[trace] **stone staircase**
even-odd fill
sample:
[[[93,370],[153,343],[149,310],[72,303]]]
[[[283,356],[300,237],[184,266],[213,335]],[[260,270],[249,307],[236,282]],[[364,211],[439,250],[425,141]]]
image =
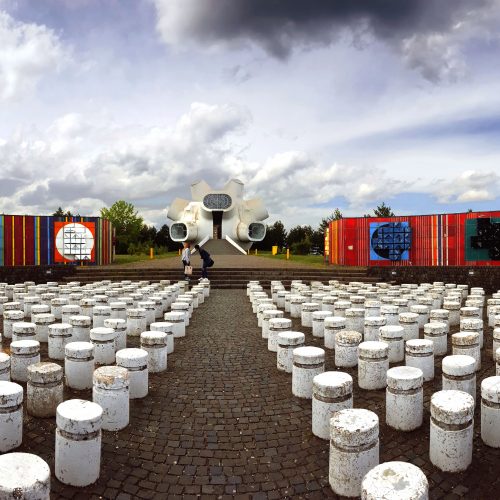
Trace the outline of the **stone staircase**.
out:
[[[292,280],[303,280],[304,282],[319,281],[326,283],[330,280],[336,279],[342,282],[356,281],[373,283],[381,279],[377,276],[368,275],[367,268],[338,268],[326,269],[310,267],[298,268],[217,268],[209,269],[209,278],[213,288],[226,289],[238,289],[245,288],[249,280],[259,280],[265,287],[269,287],[272,280],[280,280],[287,288]],[[142,280],[154,281],[165,280],[177,281],[183,278],[182,269],[164,269],[114,268],[85,267],[75,269],[75,273],[65,278],[64,281],[78,281],[82,283],[104,280],[118,281],[125,280],[131,280],[135,281]],[[197,280],[200,276],[200,268],[194,268],[192,280]]]

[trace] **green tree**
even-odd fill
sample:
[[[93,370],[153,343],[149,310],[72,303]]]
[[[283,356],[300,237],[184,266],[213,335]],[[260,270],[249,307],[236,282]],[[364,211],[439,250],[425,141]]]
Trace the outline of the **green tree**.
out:
[[[306,236],[310,240],[313,233],[313,229],[309,226],[304,226],[298,225],[289,230],[287,239],[287,243],[290,248],[296,243],[306,240]]]
[[[339,208],[335,208],[335,209],[332,213],[332,214],[325,218],[323,218],[319,226],[319,230],[324,234],[330,223],[331,222],[335,220],[339,220],[343,218],[343,215]]]
[[[395,216],[395,214],[389,206],[385,205],[385,202],[382,202],[382,204],[377,206],[374,210],[374,216],[377,217],[391,217]]]
[[[143,218],[139,216],[133,204],[120,200],[114,203],[110,208],[103,207],[100,212],[102,217],[110,220],[116,231],[116,252],[119,254],[126,254],[131,243],[136,244],[139,240],[139,235],[144,223]]]
[[[52,214],[53,216],[58,217],[71,217],[74,215],[69,210],[65,212],[64,211],[62,208],[63,207],[58,207],[57,211]]]
[[[177,250],[181,244],[172,240],[170,236],[169,226],[166,224],[164,224],[157,233],[155,239],[155,245],[159,247],[167,249],[169,251]]]
[[[283,224],[279,219],[272,226],[268,227],[269,239],[271,246],[279,246],[277,247],[282,248],[286,245],[287,233]]]

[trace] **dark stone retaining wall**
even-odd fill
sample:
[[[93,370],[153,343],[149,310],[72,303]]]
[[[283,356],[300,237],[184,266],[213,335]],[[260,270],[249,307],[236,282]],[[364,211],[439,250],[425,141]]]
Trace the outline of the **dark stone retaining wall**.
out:
[[[447,283],[467,284],[470,286],[479,286],[485,289],[486,295],[500,290],[500,266],[463,267],[461,266],[435,266],[431,267],[417,266],[392,266],[390,267],[368,267],[368,276],[379,276],[382,281],[392,281],[398,284],[405,283],[418,283],[440,281]]]
[[[5,282],[10,284],[19,283],[26,281],[33,281],[38,284],[47,282],[48,281],[61,281],[64,277],[73,275],[76,272],[74,266],[64,265],[44,265],[40,266],[4,266],[0,267],[0,282]]]

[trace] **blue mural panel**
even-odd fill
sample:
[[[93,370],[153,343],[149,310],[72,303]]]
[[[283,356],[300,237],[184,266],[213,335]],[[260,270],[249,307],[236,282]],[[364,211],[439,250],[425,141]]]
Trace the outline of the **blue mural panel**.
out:
[[[375,222],[370,224],[370,260],[374,261],[379,260],[387,260],[394,261],[409,260],[409,250],[411,246],[411,229],[408,222]]]

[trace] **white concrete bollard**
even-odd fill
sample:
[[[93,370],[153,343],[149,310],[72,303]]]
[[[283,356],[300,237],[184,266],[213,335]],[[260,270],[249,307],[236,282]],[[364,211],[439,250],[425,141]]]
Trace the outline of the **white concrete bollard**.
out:
[[[380,315],[381,302],[377,300],[366,300],[364,304],[365,313],[365,317],[379,317]]]
[[[69,343],[73,341],[71,325],[62,323],[56,323],[49,325],[48,342],[48,356],[50,359],[63,360],[65,356],[65,346]]]
[[[111,308],[108,306],[101,305],[97,305],[93,307],[92,328],[97,328],[104,327],[104,321],[111,318]]]
[[[80,487],[88,486],[98,480],[100,473],[101,449],[101,429],[103,417],[103,410],[99,404],[79,399],[72,399],[62,403],[57,407],[56,420],[55,467],[55,474],[58,480],[65,484]]]
[[[448,347],[447,344],[447,324],[440,322],[431,322],[424,325],[424,339],[433,342],[434,356],[441,356],[446,355]]]
[[[126,368],[119,366],[103,366],[95,370],[93,374],[93,402],[101,406],[103,411],[102,418],[102,427],[104,430],[115,431],[125,428],[129,422],[129,373]]]
[[[388,344],[384,342],[372,341],[366,341],[359,344],[358,353],[358,384],[360,388],[367,390],[375,390],[385,388],[387,384],[387,377],[386,373],[389,368],[388,352],[389,348]]]
[[[36,340],[36,327],[34,323],[28,322],[17,322],[12,324],[12,341],[25,340]]]
[[[364,333],[365,309],[352,307],[345,310],[346,326],[346,330],[356,331],[362,334]]]
[[[465,355],[454,355],[450,356],[446,356],[442,361],[442,386],[443,390],[456,390],[466,392],[476,399],[476,385],[475,360],[471,356]]]
[[[100,327],[90,329],[90,341],[94,346],[94,353],[95,363],[98,365],[107,365],[115,363],[115,343],[116,333],[112,328]]]
[[[41,314],[34,316],[33,321],[35,324],[36,340],[41,343],[48,343],[49,326],[55,323],[55,316],[50,313],[45,314]]]
[[[381,327],[386,326],[386,318],[381,316],[372,316],[370,317],[366,317],[364,321],[364,335],[363,337],[365,341],[379,341],[379,332]]]
[[[66,385],[72,389],[79,390],[91,389],[93,382],[93,374],[95,366],[94,351],[94,345],[89,342],[70,342],[65,347],[65,375]]]
[[[445,309],[434,309],[430,311],[429,320],[430,323],[438,322],[443,323],[446,325],[446,334],[450,333],[449,332],[449,311]]]
[[[277,310],[277,306],[274,304],[269,302],[267,302],[273,300],[271,299],[262,299],[264,300],[259,300],[259,302],[257,308],[257,325],[262,328],[263,313],[267,310]]]
[[[403,329],[403,337],[404,341],[406,341],[419,338],[419,331],[418,314],[410,312],[405,313],[399,313],[399,324]]]
[[[41,298],[38,296],[26,296],[24,299],[23,309],[24,311],[24,317],[28,319],[31,319],[31,310],[32,306],[37,305],[41,303]]]
[[[21,310],[5,310],[3,316],[3,337],[7,339],[12,339],[13,335],[13,324],[24,321],[24,312]]]
[[[147,362],[148,371],[151,373],[157,373],[165,371],[167,368],[167,334],[160,331],[150,331],[141,333],[140,340],[140,345],[142,350],[146,351],[148,355]]]
[[[379,423],[377,415],[369,410],[361,409],[345,409],[335,413],[330,421],[329,483],[334,493],[341,496],[358,497],[361,493],[361,485],[363,477],[379,463]]]
[[[117,319],[111,318],[104,321],[104,327],[113,329],[115,333],[115,351],[126,348],[127,346],[127,324],[126,320],[122,319]]]
[[[0,456],[0,498],[5,499],[44,500],[50,500],[50,469],[47,463],[42,459],[34,454],[14,452]]]
[[[33,322],[34,317],[39,314],[46,314],[50,313],[50,306],[45,304],[39,304],[35,305],[31,305],[31,312],[30,321]]]
[[[449,322],[450,326],[458,326],[460,319],[460,313],[461,303],[458,301],[453,301],[445,299],[443,303],[443,309],[450,311],[449,312]]]
[[[335,349],[335,342],[336,336],[340,331],[345,330],[346,321],[344,317],[334,316],[330,316],[325,319],[324,324],[324,347],[328,349]]]
[[[500,347],[500,327],[497,327],[493,329],[492,336],[492,352],[494,361],[497,361],[498,359],[497,355],[497,351]]]
[[[398,430],[407,431],[411,431],[421,426],[423,418],[423,372],[418,368],[403,366],[391,368],[387,372],[386,409],[386,421],[387,425]]]
[[[10,369],[11,359],[9,355],[3,352],[0,352],[0,381],[10,381]]]
[[[353,381],[351,376],[346,373],[329,371],[315,376],[313,380],[312,405],[312,431],[315,436],[326,440],[330,438],[330,419],[336,411],[352,408],[353,404]]]
[[[493,376],[484,379],[481,383],[481,437],[484,443],[489,447],[500,448],[500,376]]]
[[[136,399],[146,397],[148,393],[148,352],[142,349],[132,348],[129,348],[116,352],[116,361],[117,365],[127,369],[129,373],[129,395],[130,399]]]
[[[316,302],[303,302],[301,309],[301,323],[302,327],[312,328],[312,322],[313,312],[320,311],[320,304]]]
[[[78,305],[74,305],[66,304],[61,307],[61,322],[64,323],[70,324],[70,317],[75,316],[77,316],[81,314],[80,308]]]
[[[474,332],[460,332],[452,335],[452,353],[455,355],[465,355],[473,357],[475,360],[475,371],[479,371],[481,367],[481,353],[479,345],[479,334]]]
[[[88,316],[80,315],[69,316],[69,323],[72,329],[72,340],[76,342],[90,342],[90,331],[92,323],[92,318]]]
[[[395,325],[399,325],[399,311],[397,305],[385,304],[380,306],[380,316],[385,318],[386,322],[386,325]]]
[[[431,340],[421,339],[413,339],[406,342],[405,349],[405,364],[408,366],[421,369],[423,374],[423,378],[424,382],[430,381],[434,379],[434,364],[433,343]]]
[[[379,339],[381,341],[387,343],[389,347],[389,351],[388,355],[390,363],[398,363],[404,361],[404,334],[405,334],[403,326],[384,326],[380,328]],[[411,313],[405,313],[408,314],[413,314]]]
[[[360,332],[348,330],[347,329],[341,331],[336,334],[335,343],[335,365],[339,367],[353,367],[357,365],[358,361],[358,347],[362,340],[362,335]]]
[[[312,333],[314,337],[324,338],[324,324],[325,320],[329,317],[333,317],[333,313],[329,311],[324,311],[320,310],[312,312]]]
[[[483,320],[478,318],[471,318],[467,317],[460,320],[460,332],[476,332],[479,336],[479,345],[482,349],[484,344],[483,329]]]
[[[30,415],[43,418],[55,416],[57,407],[63,400],[63,370],[58,364],[49,362],[41,362],[28,366],[27,397],[27,410]]]
[[[184,337],[186,335],[185,312],[172,312],[164,313],[164,320],[172,324],[172,329],[174,338]]]
[[[314,377],[324,372],[325,360],[325,352],[323,349],[311,346],[303,346],[293,350],[292,386],[292,394],[297,397],[310,399],[312,398],[313,384]]]
[[[277,310],[267,309],[263,311],[262,323],[262,327],[261,334],[263,339],[268,339],[269,335],[269,320],[276,318],[284,318],[284,312]]]
[[[146,331],[147,327],[146,314],[146,310],[142,308],[131,308],[127,310],[127,335],[132,336],[140,336],[141,331]]]
[[[85,316],[92,318],[93,316],[93,309],[96,304],[95,299],[88,297],[86,298],[82,298],[79,303],[80,307],[80,315]]]
[[[0,453],[4,453],[16,448],[22,444],[23,426],[23,388],[19,384],[7,381],[0,381]]]
[[[396,500],[428,500],[428,482],[426,477],[419,467],[407,462],[392,461],[380,464],[369,471],[362,480],[361,491],[361,500],[368,500],[393,499]]]
[[[410,307],[410,312],[418,315],[417,320],[417,321],[419,329],[423,329],[424,325],[428,323],[429,317],[429,308],[424,305],[416,304]]]
[[[474,399],[468,394],[462,391],[450,390],[443,390],[433,394],[431,398],[430,441],[429,454],[432,464],[446,472],[459,472],[467,469],[472,460],[473,429]]]
[[[10,346],[11,358],[11,380],[18,382],[27,382],[27,368],[32,364],[40,362],[40,343],[35,340],[24,340],[12,342]]]
[[[150,325],[150,331],[154,331],[166,333],[167,337],[167,354],[170,354],[174,352],[174,324],[166,321],[156,322]]]
[[[189,326],[189,304],[185,302],[181,302],[177,301],[171,304],[171,311],[174,312],[182,313],[184,316],[185,327]]]
[[[292,321],[287,318],[274,318],[269,320],[269,329],[267,342],[268,350],[272,352],[277,352],[278,346],[278,334],[285,331],[292,331]]]
[[[307,298],[305,296],[297,295],[292,295],[290,298],[290,314],[291,318],[301,318],[302,304],[306,302],[307,302]]]
[[[125,302],[119,301],[113,301],[115,302],[110,302],[109,306],[111,311],[111,314],[110,319],[121,319],[126,321],[127,317],[126,310],[127,312],[127,305]]]
[[[293,367],[293,349],[304,346],[305,340],[305,336],[302,332],[286,331],[278,334],[277,347],[277,369],[288,373],[292,373]]]

